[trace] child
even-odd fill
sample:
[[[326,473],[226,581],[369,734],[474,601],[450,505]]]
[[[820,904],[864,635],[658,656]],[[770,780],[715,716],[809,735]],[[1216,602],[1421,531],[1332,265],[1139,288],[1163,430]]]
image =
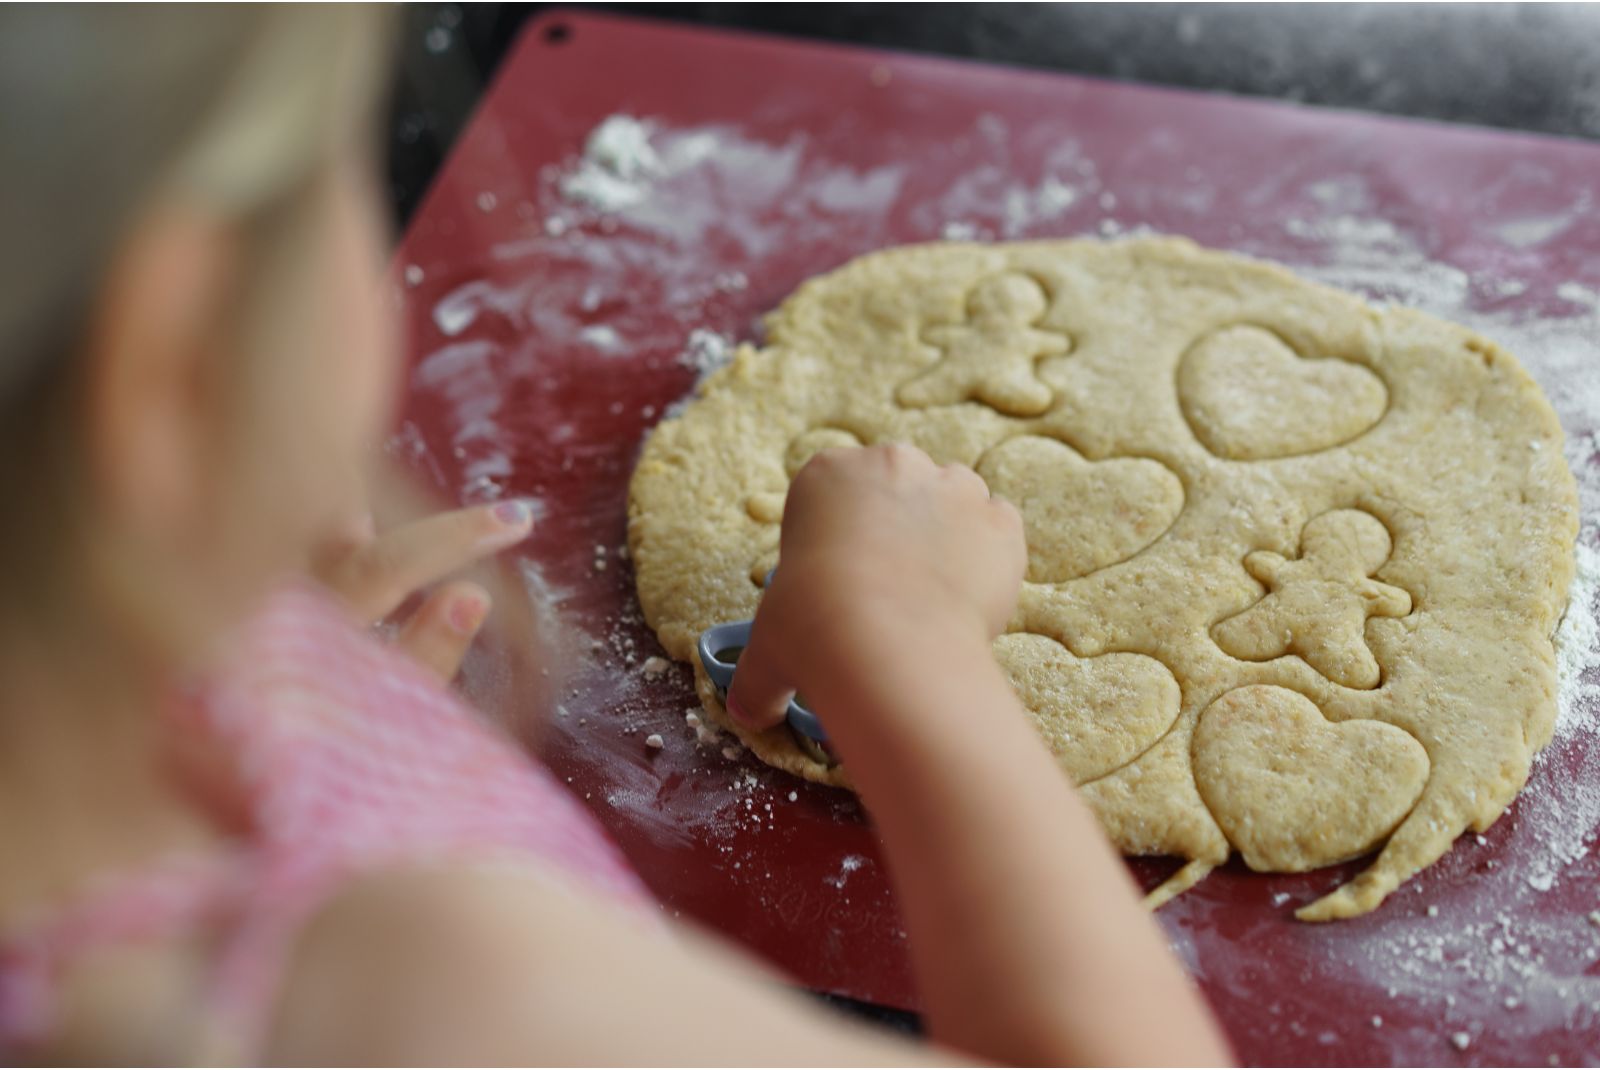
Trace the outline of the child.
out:
[[[526,537],[532,514],[516,502],[440,515],[375,536],[361,520],[373,445],[391,420],[398,367],[379,284],[384,239],[364,128],[376,100],[384,35],[374,8],[19,8],[0,14],[0,89],[9,159],[0,206],[0,486],[11,505],[0,663],[0,1051],[6,1061],[386,1063],[917,1063],[970,1058],[1021,1063],[1195,1063],[1225,1060],[1227,1050],[1115,855],[1039,740],[988,651],[1012,611],[1025,561],[1018,517],[966,469],[940,468],[908,446],[823,454],[797,476],[785,512],[782,561],[729,700],[752,725],[774,724],[795,687],[815,700],[881,834],[905,914],[932,1046],[923,1046],[835,1017],[711,935],[666,924],[586,813],[494,729],[460,709],[445,687],[489,609],[488,591],[450,575]],[[360,628],[426,587],[429,592],[390,652]]]

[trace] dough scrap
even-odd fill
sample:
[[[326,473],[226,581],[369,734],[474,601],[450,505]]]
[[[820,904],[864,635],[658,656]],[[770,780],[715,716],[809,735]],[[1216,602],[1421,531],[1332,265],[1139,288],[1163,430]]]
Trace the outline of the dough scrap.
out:
[[[1239,850],[1256,868],[1303,871],[1377,848],[1377,858],[1355,879],[1298,912],[1311,921],[1360,915],[1445,852],[1462,831],[1487,829],[1526,781],[1532,757],[1550,738],[1557,706],[1552,636],[1571,580],[1578,515],[1575,483],[1562,458],[1560,425],[1536,385],[1512,357],[1475,333],[1403,307],[1382,310],[1264,263],[1169,238],[1118,242],[944,243],[884,250],[809,281],[769,317],[766,347],[745,347],[647,442],[631,485],[629,539],[643,611],[668,653],[692,664],[702,629],[753,614],[766,571],[776,563],[782,497],[799,462],[825,447],[906,440],[943,462],[973,466],[1029,515],[1030,577],[998,657],[1114,842],[1125,852],[1190,860],[1156,903]],[[848,772],[807,752],[783,725],[758,735],[733,726],[697,664],[698,689],[711,718],[739,735],[763,761],[815,781],[848,787]]]

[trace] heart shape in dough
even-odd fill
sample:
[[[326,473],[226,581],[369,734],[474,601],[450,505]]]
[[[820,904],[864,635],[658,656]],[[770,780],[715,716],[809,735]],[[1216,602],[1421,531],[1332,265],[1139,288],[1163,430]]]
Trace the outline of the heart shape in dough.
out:
[[[1079,785],[1104,775],[1132,761],[1162,737],[1178,717],[1182,692],[1172,673],[1159,661],[1136,653],[1115,653],[1080,659],[1060,643],[1039,634],[1015,633],[1001,636],[994,644],[995,656],[1063,769]]]
[[[1029,557],[1027,578],[1034,583],[1058,583],[1082,576],[1129,558],[1161,537],[1176,519],[1185,502],[1182,484],[1175,474],[1157,461],[1143,458],[1117,458],[1091,463],[1060,440],[1024,434],[996,445],[979,460],[976,470],[994,494],[1013,503],[1022,515]]]
[[[1197,438],[1213,455],[1234,460],[1261,460],[1312,453],[1349,442],[1373,427],[1388,409],[1388,391],[1381,379],[1365,367],[1337,358],[1306,359],[1278,335],[1259,327],[1238,325],[1211,332],[1194,344],[1184,356],[1177,375],[1178,396],[1185,418]]]
[[[1192,741],[1193,768],[1199,793],[1229,840],[1253,870],[1298,873],[1359,856],[1387,837],[1412,809],[1428,780],[1431,762],[1419,741],[1398,727],[1372,720],[1328,721],[1312,701],[1297,692],[1276,686],[1254,685],[1228,691],[1202,711]]]

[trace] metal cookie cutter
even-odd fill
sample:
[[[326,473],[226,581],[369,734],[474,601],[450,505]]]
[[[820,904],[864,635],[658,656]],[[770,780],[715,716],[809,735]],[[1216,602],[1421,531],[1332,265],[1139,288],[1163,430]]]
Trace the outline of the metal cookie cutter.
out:
[[[733,679],[738,658],[748,644],[753,624],[752,619],[716,625],[703,632],[698,643],[699,658],[712,683],[717,687],[719,696],[725,700]],[[797,740],[814,758],[832,764],[834,760],[824,749],[829,739],[815,713],[805,705],[803,698],[797,694],[789,702],[786,713],[786,722],[797,735]],[[770,586],[776,570],[768,573],[763,587]]]

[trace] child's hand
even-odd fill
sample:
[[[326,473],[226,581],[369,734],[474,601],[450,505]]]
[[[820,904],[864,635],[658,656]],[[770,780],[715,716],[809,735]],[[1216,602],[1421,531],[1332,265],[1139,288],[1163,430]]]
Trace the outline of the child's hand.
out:
[[[882,667],[884,658],[925,658],[952,642],[986,646],[1011,617],[1027,559],[1020,517],[1010,504],[990,497],[984,483],[969,467],[939,466],[914,446],[891,445],[819,452],[793,480],[785,506],[780,567],[771,588],[764,594],[750,644],[741,656],[729,701],[730,714],[753,727],[764,728],[781,722],[789,696],[797,689],[815,697],[826,679],[844,680]]]
[[[362,530],[334,541],[315,561],[313,571],[319,580],[344,599],[360,620],[376,623],[395,611],[409,596],[482,558],[508,548],[526,538],[532,527],[532,514],[526,503],[514,500],[450,511],[411,522],[378,535],[367,521]],[[445,680],[453,678],[492,605],[488,591],[468,580],[445,582],[430,592],[403,627],[396,641],[399,647]]]

